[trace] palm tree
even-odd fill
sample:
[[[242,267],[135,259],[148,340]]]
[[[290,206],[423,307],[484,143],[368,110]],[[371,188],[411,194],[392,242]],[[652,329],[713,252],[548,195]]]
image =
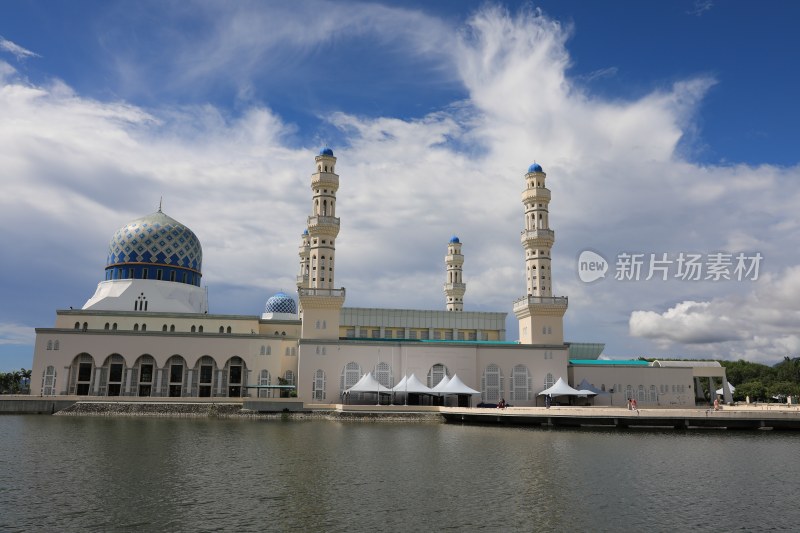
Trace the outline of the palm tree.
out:
[[[20,368],[20,372],[23,384],[23,389],[26,393],[30,393],[30,386],[32,374],[32,369],[28,369]]]

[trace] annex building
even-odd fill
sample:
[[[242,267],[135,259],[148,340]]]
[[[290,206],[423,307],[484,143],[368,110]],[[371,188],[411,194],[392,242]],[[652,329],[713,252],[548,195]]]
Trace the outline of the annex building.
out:
[[[341,227],[336,205],[339,182],[333,150],[325,148],[315,157],[310,182],[310,213],[300,239],[296,297],[281,293],[268,297],[262,314],[223,315],[210,313],[207,294],[202,285],[202,245],[191,229],[159,210],[122,226],[113,234],[106,256],[105,277],[81,309],[57,310],[54,327],[36,329],[32,395],[70,395],[104,397],[274,397],[291,394],[306,403],[342,403],[343,393],[369,372],[384,387],[391,388],[413,375],[428,388],[456,375],[468,387],[480,392],[481,401],[493,403],[503,398],[516,406],[544,405],[540,393],[562,378],[574,386],[583,381],[597,389],[596,404],[624,404],[626,397],[636,396],[641,404],[692,406],[698,389],[697,372],[690,366],[621,365],[597,360],[603,345],[564,343],[563,318],[568,308],[568,298],[552,294],[551,250],[556,238],[549,221],[550,190],[546,186],[546,174],[538,163],[530,166],[523,177],[524,224],[521,234],[527,292],[510,305],[519,322],[519,342],[506,340],[506,312],[465,312],[462,243],[454,236],[446,244],[442,310],[345,308],[346,290],[336,284],[336,241]],[[701,376],[718,375],[705,369]]]

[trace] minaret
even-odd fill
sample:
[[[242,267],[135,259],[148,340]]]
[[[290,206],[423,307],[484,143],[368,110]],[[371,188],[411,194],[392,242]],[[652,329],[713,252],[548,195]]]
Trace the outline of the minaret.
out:
[[[309,233],[306,228],[301,235],[301,244],[298,250],[299,260],[299,272],[297,278],[297,288],[309,288],[310,254],[310,242]]]
[[[514,302],[513,310],[519,321],[519,341],[524,344],[563,344],[563,318],[568,305],[567,297],[552,297],[551,249],[555,241],[554,232],[549,227],[549,205],[551,194],[545,183],[546,175],[539,164],[533,163],[525,174],[526,188],[521,195],[525,211],[525,230],[521,232],[521,242],[525,252],[527,291],[526,295]]]
[[[444,285],[444,290],[447,299],[446,304],[447,311],[463,311],[463,299],[466,289],[466,285],[463,281],[462,272],[464,258],[461,252],[461,248],[462,244],[457,236],[453,236],[448,243],[447,255],[445,256],[446,268],[446,281]]]
[[[332,339],[339,339],[339,314],[345,298],[345,288],[334,289],[335,247],[335,240],[339,233],[340,221],[335,215],[336,194],[339,184],[339,177],[335,172],[336,159],[331,149],[326,146],[315,159],[316,170],[311,177],[312,201],[312,210],[307,222],[307,236],[304,232],[301,248],[301,273],[298,277],[298,291],[302,316],[302,334],[303,338]]]

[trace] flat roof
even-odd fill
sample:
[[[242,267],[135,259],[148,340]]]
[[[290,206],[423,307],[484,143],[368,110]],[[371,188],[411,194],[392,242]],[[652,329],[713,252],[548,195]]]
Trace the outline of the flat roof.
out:
[[[612,360],[610,359],[606,360],[584,359],[570,359],[568,364],[579,366],[650,366],[649,361],[633,360]]]

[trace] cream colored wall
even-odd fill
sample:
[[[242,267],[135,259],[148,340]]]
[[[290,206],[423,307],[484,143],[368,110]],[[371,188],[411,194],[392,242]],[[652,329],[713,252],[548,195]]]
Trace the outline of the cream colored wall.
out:
[[[483,372],[487,365],[494,363],[499,365],[505,378],[504,388],[507,394],[512,368],[519,363],[527,366],[532,377],[532,400],[516,402],[516,405],[535,405],[537,393],[543,390],[545,377],[549,371],[556,381],[560,376],[567,380],[567,347],[537,347],[521,345],[490,346],[479,344],[396,343],[382,342],[308,342],[304,341],[300,344],[298,396],[309,403],[312,397],[311,385],[318,368],[326,373],[326,397],[324,403],[337,403],[341,401],[340,381],[343,369],[350,362],[358,362],[362,373],[373,371],[379,362],[388,363],[393,368],[394,385],[405,375],[415,374],[420,381],[427,385],[427,375],[433,365],[442,363],[447,367],[449,375],[457,374],[467,386],[480,391]]]
[[[213,357],[219,369],[224,367],[229,358],[237,356],[243,360],[248,371],[247,385],[257,385],[261,369],[267,369],[272,377],[272,384],[277,384],[277,376],[283,377],[286,370],[292,370],[296,373],[297,356],[286,355],[286,349],[297,351],[297,338],[281,337],[268,337],[250,334],[231,334],[205,333],[201,334],[118,331],[78,331],[72,330],[42,329],[37,331],[35,346],[32,379],[32,395],[41,394],[41,379],[47,366],[54,365],[58,373],[56,390],[60,393],[66,386],[68,371],[76,356],[86,353],[92,356],[95,367],[103,366],[110,355],[119,354],[124,358],[126,368],[131,368],[141,355],[148,354],[154,358],[158,367],[162,368],[171,356],[180,354],[186,361],[187,368],[193,369],[201,357],[207,355]],[[47,341],[59,341],[59,350],[46,350]],[[270,346],[271,355],[261,355],[261,346]]]
[[[74,329],[75,323],[79,323],[81,331],[85,322],[89,330],[104,330],[107,322],[110,326],[117,323],[117,330],[132,331],[135,324],[138,324],[140,329],[142,324],[146,324],[148,332],[160,332],[165,324],[169,332],[170,326],[175,325],[175,332],[190,332],[192,326],[198,327],[202,325],[205,333],[218,333],[221,326],[227,333],[227,328],[231,327],[231,333],[242,334],[249,334],[253,332],[259,332],[261,328],[258,317],[254,316],[187,314],[166,314],[146,312],[138,313],[92,313],[61,311],[57,313],[55,328]]]
[[[559,344],[563,343],[563,316],[536,316],[524,318],[519,320],[519,334],[520,342],[524,344]],[[543,333],[543,328],[550,328],[548,333]]]
[[[611,387],[615,388],[613,395],[598,395],[594,401],[594,405],[610,405],[613,397],[613,405],[626,406],[625,389],[630,384],[635,394],[638,389],[639,385],[643,385],[648,396],[648,401],[639,403],[639,407],[655,406],[666,407],[694,407],[694,393],[691,369],[681,368],[657,368],[646,366],[637,367],[613,366],[575,365],[570,367],[571,380],[570,385],[577,386],[584,378],[600,390],[604,386],[607,392]],[[649,402],[650,385],[655,385],[658,396],[656,402]],[[684,387],[684,393],[672,392],[672,385]],[[662,392],[661,386],[668,386],[668,392]],[[622,390],[618,390],[617,385],[622,385]]]

